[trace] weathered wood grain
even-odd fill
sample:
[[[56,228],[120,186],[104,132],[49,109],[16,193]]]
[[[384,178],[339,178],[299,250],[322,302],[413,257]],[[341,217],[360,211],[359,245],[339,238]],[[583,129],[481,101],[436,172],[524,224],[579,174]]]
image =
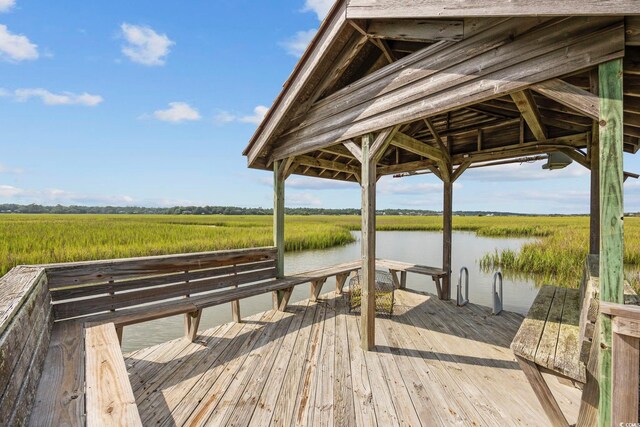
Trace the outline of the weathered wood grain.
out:
[[[276,261],[272,260],[253,262],[242,264],[195,271],[190,271],[168,274],[159,274],[149,277],[133,278],[133,279],[96,284],[94,283],[84,285],[65,288],[51,289],[52,301],[60,301],[75,298],[81,298],[105,294],[113,292],[120,292],[173,284],[185,284],[191,281],[226,276],[233,274],[264,269],[271,269],[276,267]]]
[[[84,383],[85,376],[84,367],[84,333],[82,323],[69,321],[56,323],[53,328],[49,347],[44,364],[45,368],[41,377],[29,421],[29,425],[35,427],[60,426],[76,427],[85,426]]]
[[[630,336],[615,332],[614,331],[612,339],[612,379],[611,400],[612,406],[611,411],[612,421],[612,425],[621,425],[627,423],[638,423],[638,415],[640,364],[640,335]]]
[[[570,84],[560,79],[552,79],[547,81],[533,85],[531,89],[568,107],[572,108],[585,115],[595,120],[599,120],[600,108],[598,96],[590,92]]]
[[[372,20],[365,30],[370,37],[377,38],[429,42],[433,42],[442,40],[457,41],[461,40],[464,36],[464,20],[421,20]]]
[[[114,325],[110,324],[103,324],[89,327],[85,329],[86,376],[86,420],[87,426],[142,426],[129,380]]]
[[[622,60],[618,59],[599,65],[600,114],[599,122],[600,126],[600,197],[601,201],[600,214],[601,219],[600,266],[600,301],[624,303],[623,252],[623,159],[623,103]],[[600,358],[600,375],[599,426],[608,426],[611,422],[611,397],[612,377],[611,354],[612,339],[611,322],[606,316],[600,316],[601,347]]]
[[[9,325],[14,316],[18,313],[23,303],[28,299],[31,294],[31,290],[36,284],[44,272],[43,268],[24,266],[19,266],[12,269],[6,274],[0,278],[0,290],[2,293],[2,298],[0,298],[0,335]]]
[[[587,23],[578,18],[564,22],[556,22],[563,27],[562,36],[543,25],[527,33],[525,24],[519,23],[524,34],[517,36],[506,46],[501,46],[475,56],[466,55],[462,46],[471,38],[460,43],[460,49],[446,49],[446,53],[429,57],[433,64],[425,68],[409,66],[414,74],[406,75],[401,72],[391,76],[392,81],[398,80],[397,84],[378,87],[378,82],[366,86],[358,92],[353,92],[342,102],[334,102],[320,106],[309,112],[303,128],[298,128],[281,138],[273,153],[273,157],[277,159],[307,152],[392,125],[406,123],[422,118],[439,114],[526,88],[532,84],[588,67],[624,55],[624,32],[622,23],[606,29],[612,20]],[[449,68],[444,64],[451,61],[449,54],[457,58]],[[517,29],[507,28],[511,33]]]
[[[26,425],[32,407],[48,346],[53,319],[50,304],[50,298],[43,269],[30,267],[16,267],[0,279],[0,361],[0,419],[8,425]]]
[[[50,289],[65,287],[81,284],[86,285],[92,283],[106,282],[110,280],[120,280],[163,273],[181,272],[202,269],[276,259],[276,248],[250,248],[248,249],[229,250],[197,253],[120,259],[57,264],[47,264],[46,269]]]
[[[191,295],[232,287],[237,284],[241,285],[274,278],[276,274],[276,269],[272,268],[265,270],[254,271],[232,276],[227,276],[188,282],[121,293],[115,293],[111,295],[99,296],[89,299],[60,302],[54,305],[54,311],[57,319],[62,319],[124,308],[162,300]]]
[[[371,350],[375,345],[375,300],[376,236],[376,163],[372,161],[371,150],[374,139],[372,134],[368,134],[362,137],[362,146],[363,158],[361,178],[362,182],[361,201],[362,222],[361,227],[361,243],[362,271],[361,322],[362,327],[361,336],[361,346],[366,351]]]
[[[490,0],[356,0],[349,0],[346,13],[348,19],[414,18],[452,18],[475,17],[501,17],[554,16],[571,15],[575,16],[624,15],[635,15],[640,14],[640,5],[633,0],[591,0],[585,1],[571,0],[560,3],[552,0],[521,0],[505,2],[498,2]]]
[[[536,352],[538,344],[543,333],[546,321],[557,288],[550,286],[543,286],[538,293],[528,312],[528,313],[510,347],[516,355],[525,358],[529,357]]]

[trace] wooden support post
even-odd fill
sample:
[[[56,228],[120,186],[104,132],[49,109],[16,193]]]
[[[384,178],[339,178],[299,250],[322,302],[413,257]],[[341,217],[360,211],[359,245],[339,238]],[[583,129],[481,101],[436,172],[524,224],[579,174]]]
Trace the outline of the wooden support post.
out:
[[[202,313],[202,310],[196,310],[185,315],[185,338],[193,342],[197,335],[197,331],[199,327],[200,322]]]
[[[561,409],[539,370],[538,366],[534,363],[518,356],[515,356],[523,372],[527,378],[543,409],[554,427],[568,427],[569,425]]]
[[[600,163],[600,262],[600,300],[618,303],[624,303],[623,264],[623,79],[622,58],[599,65],[600,117],[599,123],[600,127],[599,151]],[[600,376],[599,383],[600,391],[598,424],[602,427],[611,426],[612,414],[611,390],[612,386],[612,325],[609,316],[600,315],[601,352],[600,357]]]
[[[338,274],[336,277],[336,294],[341,295],[343,292],[344,283],[345,283],[347,278],[349,277],[349,273],[341,273],[343,274]]]
[[[400,288],[401,289],[406,289],[407,279],[407,272],[405,271],[401,271]]]
[[[361,179],[362,197],[361,217],[362,221],[362,244],[361,248],[362,260],[362,281],[361,314],[361,345],[364,351],[372,350],[375,345],[375,254],[376,210],[376,165],[371,158],[374,153],[370,153],[370,149],[373,144],[373,134],[367,134],[362,137],[362,149],[363,155]]]
[[[452,209],[453,183],[444,181],[443,214],[443,270],[447,273],[442,279],[442,292],[439,299],[449,300],[451,296],[450,293],[452,258],[452,219],[453,211]]]
[[[590,254],[598,254],[600,246],[600,196],[599,181],[600,177],[599,148],[599,125],[597,121],[594,122],[588,153],[590,162],[590,175],[591,179],[590,196]],[[598,70],[593,70],[590,74],[590,80],[591,92],[597,96],[599,94],[598,83]]]
[[[284,252],[285,242],[284,238],[285,216],[285,174],[280,172],[286,161],[274,161],[274,200],[273,223],[273,231],[274,245],[277,249],[276,260],[276,277],[280,278],[284,277]],[[273,309],[277,310],[280,308],[283,296],[283,291],[275,291],[273,298]]]

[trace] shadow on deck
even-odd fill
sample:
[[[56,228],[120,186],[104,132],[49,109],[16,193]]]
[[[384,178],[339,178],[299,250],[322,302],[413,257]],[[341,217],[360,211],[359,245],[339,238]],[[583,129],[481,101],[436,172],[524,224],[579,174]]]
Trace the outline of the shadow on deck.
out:
[[[430,295],[409,290],[397,290],[394,316],[376,318],[376,348],[370,352],[360,350],[359,315],[349,313],[345,298],[330,292],[316,303],[304,301],[291,305],[286,313],[269,311],[248,318],[241,323],[230,323],[202,332],[195,343],[180,339],[124,355],[141,419],[144,425],[418,425],[548,425],[548,420],[508,347],[523,318],[512,312],[493,317],[487,308],[471,304],[461,308]],[[576,417],[580,398],[579,391],[552,380],[553,390],[570,419]]]

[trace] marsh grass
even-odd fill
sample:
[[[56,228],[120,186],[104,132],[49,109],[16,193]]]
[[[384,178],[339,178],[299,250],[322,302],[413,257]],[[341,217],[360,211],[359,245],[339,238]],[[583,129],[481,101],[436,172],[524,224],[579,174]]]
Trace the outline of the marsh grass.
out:
[[[272,245],[272,218],[268,216],[226,216],[114,215],[33,215],[2,214],[0,218],[0,276],[16,265],[117,258],[265,246]],[[505,275],[534,275],[537,282],[573,287],[577,286],[581,276],[582,266],[588,251],[589,221],[587,217],[465,217],[453,217],[454,230],[471,232],[487,237],[525,237],[535,239],[524,245],[519,252],[508,250],[486,254],[479,262],[484,269],[502,268]],[[355,240],[350,231],[360,230],[360,216],[286,216],[285,249],[291,251],[328,248],[347,244]],[[378,216],[377,229],[383,231],[441,231],[443,218],[435,216]],[[628,279],[637,287],[640,268],[640,218],[625,218],[625,249],[624,258]]]

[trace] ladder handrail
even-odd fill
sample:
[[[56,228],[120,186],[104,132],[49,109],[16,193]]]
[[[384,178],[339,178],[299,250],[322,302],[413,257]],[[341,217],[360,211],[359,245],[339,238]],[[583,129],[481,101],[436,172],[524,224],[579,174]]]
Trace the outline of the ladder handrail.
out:
[[[460,268],[460,273],[457,288],[457,297],[456,302],[458,306],[462,306],[466,305],[469,301],[469,270],[465,267]],[[462,290],[462,282],[463,272],[465,276],[465,294],[463,299]]]
[[[492,289],[493,301],[493,305],[492,314],[496,315],[500,313],[503,309],[503,278],[502,273],[499,271],[494,274],[493,281]],[[496,285],[499,281],[499,294],[496,290]]]

